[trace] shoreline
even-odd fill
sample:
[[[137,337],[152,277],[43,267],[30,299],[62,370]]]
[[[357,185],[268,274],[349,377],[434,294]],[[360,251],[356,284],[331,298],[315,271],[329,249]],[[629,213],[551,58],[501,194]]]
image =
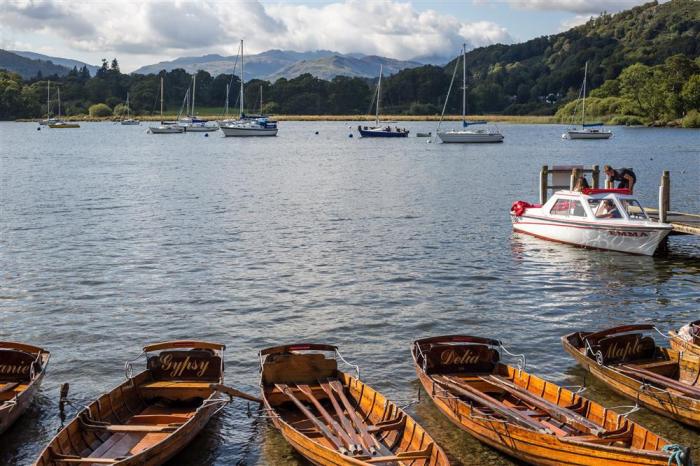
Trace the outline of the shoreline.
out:
[[[491,123],[551,124],[560,124],[551,116],[491,115],[468,115],[467,120],[484,120]],[[337,121],[370,122],[374,119],[366,115],[270,115],[271,118],[280,121]],[[395,121],[428,122],[435,122],[440,121],[440,115],[385,115],[381,118],[383,123],[390,124]],[[120,119],[113,117],[92,117],[83,115],[62,117],[66,121],[91,122],[119,122]],[[162,120],[159,115],[132,116],[132,117],[143,122],[154,122]],[[210,121],[215,121],[223,117],[219,115],[198,115],[198,117]],[[461,115],[446,115],[442,121],[462,121]],[[35,118],[31,119],[17,119],[12,121],[21,122],[37,122],[45,118]],[[165,120],[177,120],[177,115],[164,115]]]

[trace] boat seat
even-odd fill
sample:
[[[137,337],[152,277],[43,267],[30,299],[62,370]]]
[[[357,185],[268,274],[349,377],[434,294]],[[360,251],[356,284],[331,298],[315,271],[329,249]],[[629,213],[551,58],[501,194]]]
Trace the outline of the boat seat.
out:
[[[21,384],[18,382],[6,382],[2,384],[4,385],[0,385],[0,393],[6,393],[4,392],[14,391],[16,387],[17,387]]]
[[[211,382],[207,381],[168,381],[163,380],[159,381],[154,381],[145,383],[139,386],[140,392],[145,398],[154,397],[160,397],[173,399],[207,398],[212,393]]]

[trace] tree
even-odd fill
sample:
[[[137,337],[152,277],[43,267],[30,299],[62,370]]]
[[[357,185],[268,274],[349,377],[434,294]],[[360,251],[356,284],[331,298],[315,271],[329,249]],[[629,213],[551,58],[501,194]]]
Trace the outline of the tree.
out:
[[[693,74],[683,86],[681,95],[686,106],[686,110],[689,112],[694,109],[700,109],[700,74]]]
[[[622,96],[630,101],[632,107],[625,109],[634,114],[648,117],[653,120],[656,120],[666,112],[667,93],[661,84],[663,81],[663,70],[659,67],[651,67],[638,63],[624,69],[619,78],[621,85]]]
[[[89,115],[92,117],[104,117],[111,116],[113,113],[112,109],[104,103],[99,103],[93,105],[89,107]]]
[[[116,58],[112,58],[114,59],[112,60],[110,70],[117,73],[120,73],[120,70],[118,62]]]

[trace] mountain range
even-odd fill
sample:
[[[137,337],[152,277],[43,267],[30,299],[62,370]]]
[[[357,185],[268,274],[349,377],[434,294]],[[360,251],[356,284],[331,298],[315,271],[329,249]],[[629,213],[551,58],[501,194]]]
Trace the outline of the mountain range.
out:
[[[405,61],[384,57],[354,53],[345,54],[328,50],[301,52],[286,50],[269,50],[261,53],[244,56],[244,80],[259,79],[274,81],[280,78],[292,79],[305,73],[309,73],[321,79],[328,80],[340,75],[352,77],[378,77],[381,64],[385,75],[392,75],[404,69],[418,67],[424,64],[444,64],[450,59],[439,56],[427,56]],[[34,78],[40,71],[43,76],[54,75],[65,76],[74,67],[80,69],[85,65],[93,77],[100,67],[75,60],[50,56],[27,51],[12,51],[2,50],[0,54],[0,68],[20,74],[25,79]],[[140,67],[132,74],[156,74],[163,70],[185,69],[189,74],[203,69],[214,76],[226,73],[240,74],[239,56],[223,56],[216,53],[202,56],[182,57]]]
[[[269,50],[261,53],[244,56],[244,80],[261,79],[272,81],[281,78],[289,79],[308,73],[322,79],[329,80],[339,75],[355,77],[375,77],[379,75],[380,65],[383,65],[385,75],[391,75],[403,69],[421,66],[423,63],[419,61],[405,61],[371,55],[353,53],[347,54],[326,50],[303,52],[280,50]],[[191,74],[199,70],[204,70],[215,76],[224,73],[232,73],[235,69],[240,70],[239,56],[223,56],[214,54],[197,57],[183,57],[141,67],[133,72],[137,74],[155,74],[162,70],[171,71],[180,67]]]

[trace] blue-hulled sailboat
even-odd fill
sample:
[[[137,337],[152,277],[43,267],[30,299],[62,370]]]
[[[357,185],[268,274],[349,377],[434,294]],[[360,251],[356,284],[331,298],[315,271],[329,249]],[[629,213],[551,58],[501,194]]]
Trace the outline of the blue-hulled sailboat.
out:
[[[389,125],[384,126],[380,125],[379,118],[381,90],[381,83],[383,71],[383,68],[380,64],[380,72],[376,95],[376,105],[375,122],[374,126],[368,126],[358,125],[358,130],[361,137],[407,137],[409,133],[409,130],[396,126],[392,127]]]

